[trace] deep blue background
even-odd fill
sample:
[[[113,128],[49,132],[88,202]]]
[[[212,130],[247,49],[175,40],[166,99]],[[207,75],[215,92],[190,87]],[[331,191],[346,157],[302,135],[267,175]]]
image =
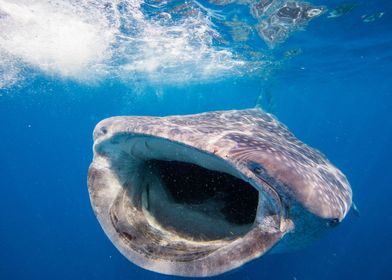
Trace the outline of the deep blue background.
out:
[[[392,279],[392,213],[391,209],[392,155],[392,119],[390,115],[392,111],[392,10],[388,1],[370,1],[371,5],[364,6],[343,17],[332,19],[323,16],[311,24],[306,31],[294,35],[283,46],[276,48],[277,53],[293,48],[301,48],[301,54],[287,62],[266,81],[239,79],[206,84],[162,88],[163,96],[157,96],[155,87],[146,87],[141,95],[135,95],[133,85],[111,83],[88,86],[42,77],[9,90],[0,96],[0,196],[0,279],[169,279],[174,278],[142,270],[129,262],[117,251],[102,231],[91,209],[86,184],[87,170],[92,157],[92,131],[98,120],[115,115],[159,115],[193,113],[221,109],[237,109],[254,107],[259,93],[267,90],[272,97],[271,106],[266,109],[275,114],[303,141],[321,150],[346,174],[352,185],[355,200],[361,212],[360,219],[350,212],[340,226],[307,248],[293,253],[268,255],[218,279]],[[385,16],[376,22],[362,23],[361,15],[385,11]]]

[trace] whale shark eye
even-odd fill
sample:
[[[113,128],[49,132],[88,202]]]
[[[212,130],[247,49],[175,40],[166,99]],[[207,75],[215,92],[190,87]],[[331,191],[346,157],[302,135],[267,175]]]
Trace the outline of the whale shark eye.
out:
[[[330,220],[327,222],[327,225],[330,227],[337,227],[335,226],[339,225],[340,222],[339,219],[335,218]]]

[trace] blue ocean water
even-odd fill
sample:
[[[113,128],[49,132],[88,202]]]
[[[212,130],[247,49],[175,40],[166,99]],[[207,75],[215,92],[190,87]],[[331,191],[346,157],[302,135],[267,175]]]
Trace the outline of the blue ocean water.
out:
[[[137,6],[134,1],[17,1],[0,0],[0,122],[1,126],[0,165],[0,279],[168,279],[175,278],[146,271],[132,264],[121,255],[104,234],[91,208],[87,188],[87,170],[92,158],[92,132],[96,123],[104,118],[117,115],[158,115],[186,114],[215,110],[251,108],[260,105],[267,111],[276,115],[299,138],[308,144],[319,149],[346,174],[353,188],[354,200],[360,211],[360,218],[350,212],[338,227],[306,248],[295,252],[267,255],[216,279],[392,279],[392,215],[390,211],[392,151],[390,144],[392,137],[392,79],[392,7],[389,1],[310,1],[314,5],[325,7],[323,13],[292,32],[285,39],[271,45],[254,32],[248,45],[259,53],[251,57],[231,55],[247,51],[242,40],[223,44],[204,38],[214,33],[203,34],[188,41],[184,40],[210,23],[203,16],[189,22],[182,20],[173,28],[166,24],[145,26],[156,19],[146,8],[171,10],[164,6]],[[116,32],[110,24],[100,25],[102,13],[87,15],[83,7],[90,11],[109,11],[115,2],[119,11],[126,11],[135,17],[131,23],[120,23]],[[230,6],[214,6],[206,1],[199,1],[207,9],[223,10],[218,15],[231,14]],[[163,39],[153,32],[159,28],[170,30]],[[227,29],[212,20],[223,39]],[[137,11],[145,15],[146,21],[137,21]],[[70,3],[77,3],[78,10],[69,8]],[[180,17],[191,17],[192,13],[183,13]],[[135,45],[134,41],[143,41],[142,45]],[[162,49],[153,44],[169,46]],[[193,31],[185,34],[184,28]]]

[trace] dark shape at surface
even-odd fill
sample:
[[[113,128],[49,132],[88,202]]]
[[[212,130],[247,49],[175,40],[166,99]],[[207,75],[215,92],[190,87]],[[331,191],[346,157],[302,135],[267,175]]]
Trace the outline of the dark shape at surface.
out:
[[[324,12],[325,8],[321,6],[315,6],[305,2],[295,1],[256,1],[253,5],[251,10],[254,17],[260,21],[256,28],[261,37],[271,46],[281,43],[287,39],[290,33],[304,26],[313,18],[318,16]]]
[[[338,6],[331,10],[330,11],[328,14],[328,18],[336,18],[347,14],[351,12],[357,7],[360,5],[356,3],[346,3]]]
[[[276,252],[303,246],[339,223],[350,209],[352,196],[351,189],[344,175],[320,153],[301,142],[271,115],[256,109],[250,110],[212,112],[194,115],[163,117],[115,117],[104,120],[97,125],[94,132],[94,158],[89,170],[89,192],[94,211],[105,232],[117,248],[132,262],[147,269],[161,273],[186,276],[212,276],[231,270],[270,251]]]

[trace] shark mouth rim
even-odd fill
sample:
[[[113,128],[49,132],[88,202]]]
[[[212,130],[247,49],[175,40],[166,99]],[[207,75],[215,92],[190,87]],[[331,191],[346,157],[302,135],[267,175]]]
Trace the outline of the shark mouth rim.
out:
[[[271,187],[255,181],[245,176],[240,166],[236,166],[214,154],[177,142],[154,136],[121,133],[107,136],[95,145],[94,160],[89,170],[89,189],[92,205],[103,228],[116,247],[130,260],[140,266],[150,270],[166,274],[201,277],[216,275],[235,268],[267,252],[275,243],[281,239],[284,233],[280,228],[282,206],[277,202],[278,198],[271,197]],[[228,222],[230,215],[222,218],[215,215],[219,207],[223,208],[219,197],[209,196],[213,200],[201,206],[212,208],[204,212],[192,204],[173,202],[174,191],[182,191],[186,189],[174,189],[170,191],[162,175],[162,169],[169,168],[166,175],[172,174],[179,166],[183,168],[187,166],[193,170],[197,166],[205,171],[197,175],[214,174],[209,178],[217,179],[216,174],[234,181],[237,187],[240,180],[244,186],[239,187],[249,196],[257,192],[258,196],[252,218],[236,225]],[[212,217],[200,218],[201,214],[210,214],[212,209]],[[253,214],[249,211],[244,214]],[[224,188],[219,190],[228,191]]]

